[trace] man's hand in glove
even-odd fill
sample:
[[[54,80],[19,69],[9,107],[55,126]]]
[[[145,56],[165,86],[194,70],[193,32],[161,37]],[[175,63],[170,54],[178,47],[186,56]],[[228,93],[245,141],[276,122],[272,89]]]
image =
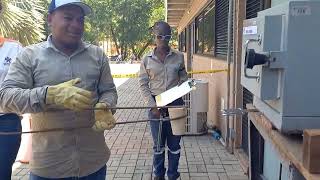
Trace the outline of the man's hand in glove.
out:
[[[95,119],[95,124],[91,127],[96,131],[100,131],[109,130],[116,126],[116,122],[113,116],[111,111],[108,108],[107,110],[107,105],[104,103],[100,103],[102,102],[95,104],[95,108],[102,108],[98,110],[98,109],[94,111]]]
[[[46,97],[46,104],[55,104],[72,110],[79,111],[89,108],[92,108],[92,94],[91,92],[74,86],[76,84],[82,81],[80,80],[82,79],[76,78],[57,85],[51,86],[48,87]]]

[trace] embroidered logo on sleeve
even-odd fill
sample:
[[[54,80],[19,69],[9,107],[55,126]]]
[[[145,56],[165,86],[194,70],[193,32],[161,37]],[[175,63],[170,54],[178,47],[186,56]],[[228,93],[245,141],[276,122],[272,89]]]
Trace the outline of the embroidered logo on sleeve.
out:
[[[12,60],[10,57],[6,57],[4,60],[3,65],[6,65],[4,66],[9,65],[10,65],[10,64]]]

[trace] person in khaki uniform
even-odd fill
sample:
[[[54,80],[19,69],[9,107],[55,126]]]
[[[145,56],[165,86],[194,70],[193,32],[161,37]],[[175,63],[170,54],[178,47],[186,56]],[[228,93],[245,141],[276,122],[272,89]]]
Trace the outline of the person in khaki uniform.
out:
[[[10,179],[12,172],[12,167],[15,161],[20,145],[21,139],[21,135],[12,135],[10,136],[0,136],[0,177],[4,179]],[[21,51],[22,47],[20,43],[0,36],[0,84],[2,83],[6,75],[10,65],[13,60],[20,51]],[[13,131],[21,131],[21,122],[20,118],[17,114],[13,113],[3,113],[0,107],[0,131],[4,132]],[[0,15],[1,13],[1,3],[0,1]]]
[[[171,27],[166,22],[160,21],[155,23],[152,29],[155,38],[156,48],[145,56],[142,60],[140,68],[139,80],[141,93],[145,100],[148,106],[156,106],[155,96],[175,86],[180,84],[188,79],[184,63],[184,58],[183,54],[170,48],[169,43],[171,36]],[[162,132],[159,131],[159,121],[151,121],[150,126],[154,144],[153,148],[154,152],[153,159],[154,174],[155,174],[154,180],[164,180],[166,171],[164,164],[165,160],[165,146],[167,143],[168,149],[168,166],[167,175],[169,180],[177,180],[180,176],[178,169],[180,154],[180,144],[181,136],[173,135],[170,121],[163,122],[162,127]],[[165,117],[169,117],[168,109],[162,108],[160,110],[157,108],[151,108],[148,114],[149,119],[159,119],[160,115]],[[181,97],[168,105],[183,105],[184,103]],[[157,138],[161,135],[161,141]],[[160,143],[160,148],[156,146]]]
[[[5,112],[26,113],[31,113],[32,120],[31,125],[32,130],[39,130],[57,128],[68,128],[73,130],[69,130],[32,134],[32,158],[30,162],[30,180],[57,179],[81,179],[104,180],[106,176],[106,164],[110,155],[110,151],[105,143],[104,130],[114,128],[115,122],[112,113],[107,107],[115,106],[117,102],[117,92],[111,75],[108,61],[102,50],[96,46],[82,42],[82,38],[84,30],[84,16],[91,12],[91,8],[79,0],[52,0],[49,7],[48,24],[52,32],[47,41],[26,47],[12,63],[0,90],[1,107]],[[99,109],[93,110],[94,107],[99,108],[105,108],[106,110]]]

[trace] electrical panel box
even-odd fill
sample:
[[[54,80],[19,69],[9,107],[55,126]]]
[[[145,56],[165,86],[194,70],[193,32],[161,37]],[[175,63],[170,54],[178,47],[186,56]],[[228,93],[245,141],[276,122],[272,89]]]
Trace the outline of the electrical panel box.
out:
[[[320,1],[314,0],[298,1],[290,1],[268,9],[258,13],[258,17],[244,21],[242,59],[241,68],[241,84],[254,94],[253,105],[267,116],[276,128],[287,133],[300,133],[303,129],[312,128],[320,128],[320,41]]]

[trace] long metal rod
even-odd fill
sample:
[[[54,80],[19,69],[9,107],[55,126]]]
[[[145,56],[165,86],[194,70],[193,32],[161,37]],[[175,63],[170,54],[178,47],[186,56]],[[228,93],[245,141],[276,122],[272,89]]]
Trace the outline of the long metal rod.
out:
[[[133,107],[128,106],[124,107],[118,106],[114,107],[109,107],[106,109],[143,109],[158,108],[187,108],[187,106],[131,106]],[[102,110],[106,108],[90,108],[85,110],[97,110],[102,109]]]
[[[99,108],[88,108],[84,110],[102,110],[111,109],[109,110],[118,109],[124,109],[122,110],[129,109],[143,109],[158,108],[158,109],[161,108],[187,108],[187,106],[125,106],[127,107],[121,106],[115,106],[115,107]],[[64,109],[62,110],[63,109],[58,109],[56,110],[51,110],[54,111],[64,111]],[[0,112],[0,114],[5,114],[7,113]]]
[[[91,128],[91,126],[79,126],[81,127],[63,128],[59,128],[45,129],[41,130],[27,131],[24,132],[20,131],[4,132],[0,132],[0,135],[15,135],[26,134],[43,133],[49,132],[66,131],[70,131],[74,130],[83,129]],[[160,121],[160,119],[143,119],[141,120],[132,121],[120,122],[116,122],[116,125],[125,124],[139,123],[143,122],[156,121]],[[162,120],[163,121],[173,121],[181,119],[187,117],[187,115],[183,115],[185,116],[180,116],[175,118]]]

